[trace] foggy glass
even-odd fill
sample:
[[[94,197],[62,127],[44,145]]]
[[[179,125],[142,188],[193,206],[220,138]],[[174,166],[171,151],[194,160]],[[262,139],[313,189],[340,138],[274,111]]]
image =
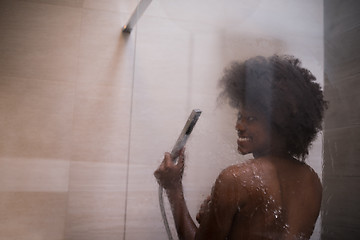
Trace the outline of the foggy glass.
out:
[[[325,112],[323,130],[312,144],[306,162],[318,173],[323,185],[323,195],[321,209],[311,240],[360,239],[360,190],[359,185],[360,123],[360,75],[360,0],[145,0],[149,4],[130,32],[122,33],[124,27],[140,0],[0,0],[0,240],[42,240],[107,240],[168,239],[159,206],[158,184],[153,174],[161,162],[166,151],[171,151],[192,109],[201,109],[202,113],[186,144],[186,163],[183,181],[185,199],[193,220],[209,194],[220,172],[228,166],[241,163],[254,157],[250,154],[243,156],[238,153],[236,123],[239,112],[218,99],[220,90],[218,84],[224,70],[233,61],[242,61],[258,55],[289,54],[301,59],[303,66],[314,74],[322,88],[330,107]],[[164,195],[165,210],[173,237],[177,240],[175,226],[168,200]],[[281,215],[281,209],[271,208],[274,200],[269,198],[267,209],[277,218]]]
[[[131,34],[136,35],[136,48],[132,108],[133,119],[131,141],[130,161],[142,168],[151,165],[155,171],[164,151],[170,151],[190,111],[195,108],[201,109],[203,113],[187,145],[187,159],[184,180],[185,196],[191,214],[194,219],[202,201],[210,194],[211,188],[219,172],[227,166],[241,162],[253,156],[240,156],[236,150],[236,135],[234,128],[237,113],[225,104],[220,106],[217,100],[219,90],[217,85],[225,67],[235,60],[240,61],[258,55],[269,56],[273,54],[289,54],[298,57],[302,62],[316,77],[322,87],[324,83],[324,7],[322,1],[234,1],[230,0],[224,1],[205,0],[191,1],[173,1],[159,0],[152,2]],[[127,214],[128,221],[138,221],[149,230],[154,228],[154,236],[159,231],[163,231],[166,240],[165,232],[157,205],[156,187],[151,183],[142,184],[142,188],[151,193],[141,207],[146,211],[151,211],[155,219],[150,222],[130,213]],[[323,152],[323,134],[321,133],[314,142],[306,161],[322,178]],[[136,187],[136,179],[142,177],[130,168],[128,186],[129,190],[128,199],[132,198],[131,189]],[[311,239],[320,239],[321,218],[320,216]],[[176,235],[170,207],[166,206],[167,214],[173,235]],[[144,118],[150,124],[151,128],[143,124]],[[134,208],[128,200],[128,209]],[[157,143],[153,145],[154,137]]]

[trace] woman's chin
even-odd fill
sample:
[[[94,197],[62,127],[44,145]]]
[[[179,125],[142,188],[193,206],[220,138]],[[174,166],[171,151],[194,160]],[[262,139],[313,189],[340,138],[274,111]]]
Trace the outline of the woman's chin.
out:
[[[242,155],[246,155],[250,153],[251,153],[251,152],[241,148],[238,148],[238,153]]]

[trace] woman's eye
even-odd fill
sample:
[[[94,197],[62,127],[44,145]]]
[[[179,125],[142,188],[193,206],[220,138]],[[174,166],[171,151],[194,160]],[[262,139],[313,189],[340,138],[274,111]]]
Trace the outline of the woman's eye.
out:
[[[242,115],[239,113],[237,117],[237,120],[241,120],[242,119]]]
[[[247,117],[247,121],[250,122],[252,122],[256,120],[256,119],[257,118],[251,116]]]

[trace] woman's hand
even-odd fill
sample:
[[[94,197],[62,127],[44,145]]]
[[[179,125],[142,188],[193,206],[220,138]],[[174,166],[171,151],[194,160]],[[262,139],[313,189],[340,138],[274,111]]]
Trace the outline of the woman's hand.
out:
[[[179,158],[177,164],[172,160],[170,153],[166,152],[164,156],[164,158],[158,169],[154,172],[154,176],[155,176],[158,182],[164,189],[169,190],[176,189],[182,186],[182,179],[184,168],[184,153],[185,149],[184,148],[179,151],[181,152],[180,153]]]

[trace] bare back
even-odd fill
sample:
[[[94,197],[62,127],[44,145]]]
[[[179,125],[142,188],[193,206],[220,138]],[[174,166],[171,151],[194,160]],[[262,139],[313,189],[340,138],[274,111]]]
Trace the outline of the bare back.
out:
[[[321,196],[322,190],[320,181],[316,173],[307,165],[291,159],[275,159],[263,158],[261,159],[252,160],[246,164],[237,166],[239,174],[237,179],[239,184],[247,189],[249,196],[246,204],[238,210],[234,217],[229,237],[232,239],[301,239],[309,239],[313,231],[314,225],[318,216],[321,202]]]
[[[265,157],[252,160],[242,164],[231,166],[222,171],[215,184],[208,202],[202,205],[203,208],[197,218],[200,224],[196,239],[225,239],[278,240],[300,240],[309,239],[313,231],[315,223],[319,213],[321,201],[322,189],[320,181],[317,175],[309,166],[294,159],[274,158]]]

